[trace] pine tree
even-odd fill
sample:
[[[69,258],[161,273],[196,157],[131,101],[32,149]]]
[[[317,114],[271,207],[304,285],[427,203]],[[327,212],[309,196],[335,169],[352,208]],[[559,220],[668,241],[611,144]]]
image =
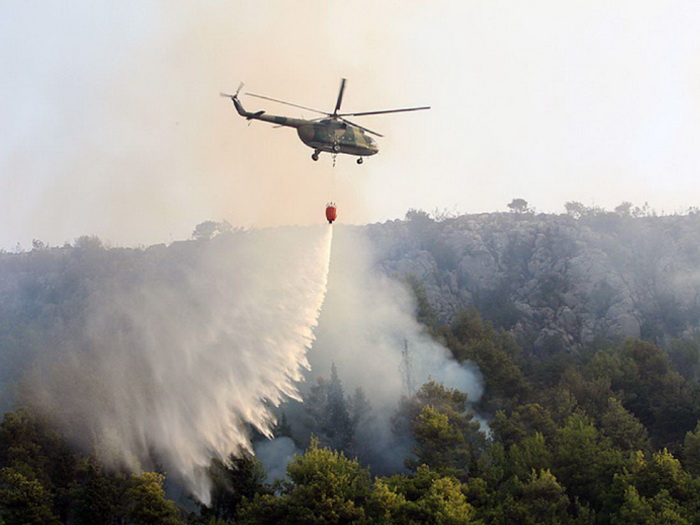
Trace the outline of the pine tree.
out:
[[[338,375],[336,366],[333,364],[331,368],[331,377],[329,381],[319,377],[318,384],[310,388],[310,392],[305,401],[305,408],[310,417],[310,431],[317,438],[322,446],[350,453],[354,443],[354,431],[355,427],[353,418],[350,412],[351,407],[346,398],[342,383]]]

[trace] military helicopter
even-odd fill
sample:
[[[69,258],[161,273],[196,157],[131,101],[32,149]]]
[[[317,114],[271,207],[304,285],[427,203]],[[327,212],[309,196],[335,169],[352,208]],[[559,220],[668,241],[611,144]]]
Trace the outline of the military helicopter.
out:
[[[231,99],[239,115],[249,120],[259,120],[272,123],[280,126],[296,128],[299,137],[304,144],[314,149],[312,160],[317,161],[321,152],[328,152],[334,155],[339,153],[358,156],[356,163],[363,164],[363,157],[376,154],[379,150],[375,141],[369,134],[381,137],[384,136],[358,124],[349,121],[345,117],[361,116],[422,110],[430,109],[429,106],[351,113],[339,113],[347,80],[343,77],[334,111],[330,113],[268,97],[251,93],[244,93],[250,96],[283,104],[324,115],[324,117],[310,120],[267,114],[264,110],[249,112],[244,109],[239,99],[239,93],[243,86],[242,83],[234,95],[222,93],[220,95]]]

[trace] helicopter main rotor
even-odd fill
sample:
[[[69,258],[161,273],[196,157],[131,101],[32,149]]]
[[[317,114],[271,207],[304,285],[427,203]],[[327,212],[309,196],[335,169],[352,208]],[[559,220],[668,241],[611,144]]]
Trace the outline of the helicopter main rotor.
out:
[[[366,132],[382,138],[381,134],[365,127],[357,124],[346,119],[347,116],[366,116],[370,115],[394,113],[414,111],[430,109],[430,106],[394,109],[362,112],[346,113],[339,113],[343,98],[347,80],[342,77],[340,87],[335,107],[333,113],[326,112],[316,109],[257,94],[247,92],[244,94],[254,97],[279,103],[306,110],[329,117],[334,120],[339,120],[358,128]]]
[[[343,96],[345,88],[346,83],[346,79],[342,77],[341,82],[341,84],[336,104],[333,114],[334,118],[338,116],[338,112],[342,103]]]

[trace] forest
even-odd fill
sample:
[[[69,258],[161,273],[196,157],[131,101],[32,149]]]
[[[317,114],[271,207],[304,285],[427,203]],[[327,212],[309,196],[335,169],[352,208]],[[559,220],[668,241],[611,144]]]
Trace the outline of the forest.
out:
[[[359,395],[347,396],[335,369],[328,381],[317,384],[309,409],[316,422],[315,436],[306,450],[287,465],[287,478],[269,483],[261,463],[249,453],[212,463],[213,495],[210,505],[178,504],[166,498],[163,483],[167,473],[155,471],[137,475],[105,469],[93,456],[76,453],[58,433],[29,410],[22,408],[5,413],[0,429],[0,514],[4,523],[194,523],[432,523],[439,524],[574,523],[578,524],[695,523],[700,519],[700,394],[697,379],[700,369],[700,342],[676,342],[669,353],[648,342],[638,340],[592,348],[577,357],[559,355],[545,360],[528,358],[506,332],[496,330],[475,311],[462,312],[452,324],[429,327],[435,337],[443,340],[458,359],[471,359],[483,370],[486,390],[476,409],[494,414],[487,434],[473,418],[467,395],[432,382],[424,384],[412,397],[404,397],[398,405],[391,425],[408,428],[413,441],[403,473],[377,477],[358,457],[354,437],[371,410]],[[278,436],[286,432],[283,419],[277,429]]]
[[[19,402],[7,407],[0,428],[0,524],[268,524],[331,523],[424,524],[700,524],[700,338],[686,328],[698,325],[694,310],[679,306],[685,324],[669,332],[669,318],[646,316],[635,336],[610,332],[611,323],[593,337],[550,340],[547,345],[536,344],[537,319],[528,330],[517,330],[521,290],[515,287],[487,301],[476,293],[473,305],[444,312],[433,295],[441,277],[404,272],[402,277],[414,296],[415,315],[426,335],[446,348],[456,362],[476,364],[483,378],[483,392],[479,399],[430,379],[398,399],[388,425],[400,446],[402,468],[387,471],[370,446],[374,419],[381,417],[361,388],[349,392],[344,386],[344,368],[334,365],[303,392],[303,402],[278,408],[273,438],[294,440],[299,451],[286,466],[286,475],[272,480],[260,459],[244,448],[224,461],[213,458],[207,471],[212,485],[210,502],[201,502],[187,493],[156,459],[152,468],[139,474],[102,463],[95,451],[75,446],[44,415]],[[67,320],[57,324],[47,312],[51,292],[71,298],[60,305],[64,312],[79,305],[85,282],[78,261],[71,281],[60,278],[73,291],[57,290],[51,276],[24,286],[23,299],[11,308],[5,303],[0,341],[6,372],[19,357],[8,348],[30,351],[46,334],[71,328]],[[69,256],[101,261],[99,268],[113,268],[127,253],[103,248],[93,239],[82,239]],[[537,290],[542,308],[563,308],[561,283]],[[420,250],[444,256],[446,248],[438,234],[414,240]],[[401,227],[418,229],[443,227],[422,216],[402,223]],[[299,442],[297,424],[303,421],[308,439]],[[457,271],[459,265],[448,257],[442,270]],[[513,319],[499,314],[498,305],[509,305]],[[17,257],[7,254],[1,264],[17,265]],[[269,438],[249,429],[254,441],[263,442]],[[556,242],[570,246],[546,223]],[[635,297],[641,312],[659,312],[644,309],[643,297]],[[595,316],[594,300],[582,315]],[[29,394],[17,385],[15,399]],[[491,287],[503,291],[505,280]]]

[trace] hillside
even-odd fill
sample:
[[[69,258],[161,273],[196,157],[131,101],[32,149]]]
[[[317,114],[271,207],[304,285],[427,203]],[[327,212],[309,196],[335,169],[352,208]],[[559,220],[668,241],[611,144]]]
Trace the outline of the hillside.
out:
[[[387,274],[400,277],[412,274],[423,282],[429,303],[442,322],[450,322],[461,309],[475,307],[483,316],[512,333],[524,347],[537,353],[580,349],[600,338],[613,339],[637,337],[666,346],[672,338],[688,338],[697,333],[700,319],[700,214],[637,217],[616,213],[598,213],[581,216],[522,213],[494,213],[463,216],[436,221],[424,212],[409,212],[406,220],[366,226],[367,233],[377,250],[379,263]]]
[[[485,319],[512,334],[526,353],[551,354],[563,350],[577,352],[599,340],[620,341],[627,337],[640,338],[668,348],[674,338],[693,339],[700,325],[700,214],[635,217],[629,214],[599,213],[556,215],[525,213],[490,213],[435,220],[423,212],[410,211],[406,219],[358,227],[339,226],[338,234],[349,230],[369,239],[370,256],[379,272],[400,280],[413,279],[420,284],[439,323],[450,323],[461,310],[476,308]],[[141,249],[104,247],[98,238],[84,237],[64,247],[48,247],[38,241],[29,253],[0,253],[0,385],[13,376],[37,354],[76,339],[75,334],[81,332],[92,302],[111,289],[137,289],[155,280],[165,287],[182,288],[208,249],[209,237],[216,237],[233,250],[240,240],[251,237],[240,231],[219,233],[215,223],[205,223],[196,229],[197,239]]]
[[[496,213],[433,220],[426,212],[409,212],[405,220],[372,225],[233,231],[225,224],[205,223],[195,230],[195,239],[141,249],[105,247],[97,238],[83,237],[64,247],[48,247],[37,241],[30,252],[0,254],[0,393],[0,523],[146,523],[144,517],[158,511],[165,523],[302,523],[316,516],[328,523],[443,523],[537,523],[691,523],[700,520],[700,461],[699,218],[695,215],[653,217],[619,213],[568,214]],[[163,487],[174,487],[178,506],[166,499]],[[411,368],[416,376],[413,388],[401,382]],[[312,368],[298,389],[299,370]],[[411,352],[411,367],[401,352]],[[286,473],[285,483],[271,483]]]

